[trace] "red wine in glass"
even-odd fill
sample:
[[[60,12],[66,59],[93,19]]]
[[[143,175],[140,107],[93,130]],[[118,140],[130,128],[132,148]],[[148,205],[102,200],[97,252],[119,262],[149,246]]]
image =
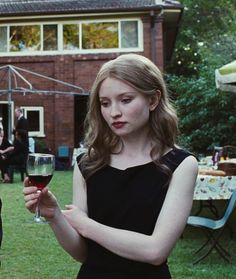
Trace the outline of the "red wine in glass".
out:
[[[52,178],[55,167],[55,156],[51,154],[31,153],[28,155],[27,164],[27,174],[29,178],[30,184],[30,185],[38,187],[37,188],[37,192],[41,192],[44,187],[49,184],[49,183]],[[39,197],[37,202],[35,214],[35,219],[34,217],[35,222],[39,223],[44,222],[41,220],[40,211],[40,197]]]
[[[47,186],[52,178],[53,175],[51,174],[46,174],[44,175],[29,175],[29,179],[32,185],[36,186],[39,189],[37,190],[41,190],[46,186]]]

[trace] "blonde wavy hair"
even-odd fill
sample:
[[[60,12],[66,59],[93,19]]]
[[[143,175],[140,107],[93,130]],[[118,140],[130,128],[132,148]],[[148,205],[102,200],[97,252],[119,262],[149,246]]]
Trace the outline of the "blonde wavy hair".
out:
[[[158,90],[161,93],[159,103],[155,109],[150,112],[150,136],[154,144],[150,155],[154,162],[160,166],[159,160],[167,148],[174,148],[178,132],[177,117],[176,113],[171,103],[162,74],[156,65],[147,58],[141,55],[133,54],[124,54],[104,64],[99,71],[92,87],[88,107],[88,111],[85,122],[85,134],[84,143],[88,150],[81,160],[81,168],[86,179],[110,162],[110,155],[120,141],[120,138],[115,135],[108,126],[101,113],[101,107],[99,99],[99,91],[102,83],[106,78],[110,77],[118,79],[124,82],[139,92],[147,96],[155,95]]]

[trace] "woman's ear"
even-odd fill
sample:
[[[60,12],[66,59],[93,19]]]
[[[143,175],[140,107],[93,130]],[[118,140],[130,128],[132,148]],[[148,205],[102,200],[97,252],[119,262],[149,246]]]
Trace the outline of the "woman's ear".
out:
[[[160,90],[157,90],[155,94],[151,96],[150,97],[149,101],[150,101],[149,107],[150,111],[153,111],[158,105],[161,97],[161,93]]]

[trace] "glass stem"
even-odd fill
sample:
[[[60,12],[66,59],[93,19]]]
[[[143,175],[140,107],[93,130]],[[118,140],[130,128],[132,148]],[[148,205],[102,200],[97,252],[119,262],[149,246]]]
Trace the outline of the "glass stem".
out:
[[[36,222],[40,222],[41,221],[40,210],[39,203],[40,205],[40,195],[36,206],[35,215],[35,220]],[[42,191],[38,190],[37,189],[37,193],[40,193]]]
[[[39,201],[37,203],[35,214],[35,218],[36,222],[38,220],[40,220],[40,214]]]

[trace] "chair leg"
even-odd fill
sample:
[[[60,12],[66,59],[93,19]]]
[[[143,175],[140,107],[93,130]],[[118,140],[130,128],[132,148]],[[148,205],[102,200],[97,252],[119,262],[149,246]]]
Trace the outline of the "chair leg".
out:
[[[224,230],[221,230],[216,237],[212,234],[212,236],[211,240],[213,248],[215,248],[218,252],[219,253],[222,255],[229,257],[231,257],[230,253],[222,246],[218,240],[222,234]]]
[[[219,254],[226,262],[230,263],[230,261],[228,257],[221,251],[224,251],[218,248],[220,247],[216,246],[211,246],[209,250],[204,254],[192,263],[194,264],[194,265],[198,263],[209,255],[214,248],[215,248],[215,249]]]
[[[203,248],[207,246],[207,245],[210,241],[210,240],[209,236],[208,238],[204,244],[197,250],[196,249],[195,254],[199,253]]]
[[[230,256],[230,253],[224,249],[224,248],[218,241],[219,237],[222,235],[223,231],[223,230],[216,236],[218,237],[214,237],[214,234],[209,231],[205,230],[204,230],[208,238],[204,244],[195,252],[195,254],[199,253],[204,247],[206,247],[209,242],[213,243],[212,244],[211,246],[219,246],[219,250],[220,249],[228,256]]]
[[[230,263],[230,259],[229,261],[230,256],[231,256],[229,252],[225,250],[225,249],[218,241],[224,230],[223,228],[215,237],[215,234],[208,230],[204,230],[208,238],[206,242],[202,245],[200,249],[197,250],[197,253],[198,252],[204,248],[207,244],[211,242],[211,244],[208,250],[203,255],[193,262],[193,264],[196,264],[205,258],[211,253],[214,248],[218,253],[226,262]]]

